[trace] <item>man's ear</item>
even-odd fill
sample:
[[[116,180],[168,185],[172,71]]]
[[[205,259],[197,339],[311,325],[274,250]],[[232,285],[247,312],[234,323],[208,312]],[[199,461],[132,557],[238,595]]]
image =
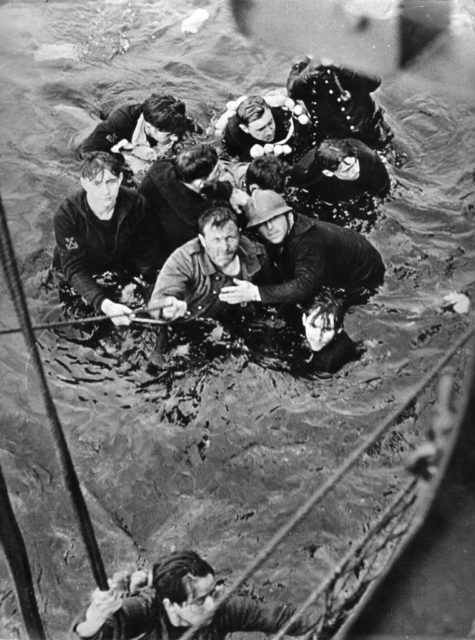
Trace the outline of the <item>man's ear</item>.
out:
[[[81,177],[80,178],[80,183],[83,189],[86,190],[87,182],[88,182],[85,178]]]
[[[334,173],[331,171],[327,169],[323,169],[322,172],[322,174],[328,177],[333,177]]]
[[[295,220],[293,212],[289,212],[287,215],[287,217],[289,228],[290,229],[292,228]]]
[[[200,232],[198,235],[198,236],[200,243],[204,249],[206,246],[206,245],[204,237]]]
[[[121,172],[118,177],[119,185],[119,187],[122,182],[123,180],[123,173]]]
[[[241,123],[237,125],[241,130],[248,134],[250,133],[249,128],[245,125]]]
[[[307,314],[304,312],[302,315],[302,323],[304,327],[306,324],[307,318]]]

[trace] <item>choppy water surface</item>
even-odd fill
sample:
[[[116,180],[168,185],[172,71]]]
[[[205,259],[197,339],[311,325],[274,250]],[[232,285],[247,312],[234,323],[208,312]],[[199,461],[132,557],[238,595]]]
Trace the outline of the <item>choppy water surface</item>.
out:
[[[379,248],[388,267],[386,285],[367,307],[352,312],[346,328],[364,351],[360,361],[349,364],[335,377],[323,380],[294,376],[264,341],[257,356],[242,335],[224,336],[218,327],[208,327],[202,339],[175,345],[173,367],[154,376],[132,358],[124,362],[113,352],[67,341],[66,336],[43,333],[39,339],[46,370],[91,511],[108,570],[181,546],[197,547],[227,578],[251,559],[311,491],[315,490],[348,455],[360,437],[378,424],[466,326],[466,318],[440,309],[445,293],[462,290],[472,298],[475,290],[473,185],[474,109],[467,100],[434,93],[409,76],[386,81],[378,96],[395,131],[398,148],[408,156],[401,169],[393,169],[393,195],[381,208],[371,239]],[[53,248],[52,215],[59,201],[77,185],[77,166],[67,142],[101,112],[121,103],[144,99],[151,91],[165,90],[185,99],[192,114],[206,127],[227,100],[239,94],[282,86],[291,60],[275,51],[262,49],[238,34],[224,3],[102,0],[98,2],[10,2],[0,6],[2,193],[34,318],[43,317],[50,309],[38,292]],[[54,637],[62,637],[93,583],[55,459],[36,385],[20,336],[1,340],[3,402],[0,459],[27,545],[39,591],[40,608]],[[416,442],[430,415],[431,392],[406,415],[397,428],[300,527],[248,585],[260,596],[298,601],[347,550],[401,483],[401,455]],[[2,571],[0,637],[11,636],[18,622],[9,579]],[[181,21],[200,5],[210,9],[211,17],[198,34],[184,37],[180,30]],[[2,282],[1,310],[2,326],[15,326],[17,321]],[[283,339],[278,326],[268,327],[267,343]],[[138,337],[125,345],[132,351]]]

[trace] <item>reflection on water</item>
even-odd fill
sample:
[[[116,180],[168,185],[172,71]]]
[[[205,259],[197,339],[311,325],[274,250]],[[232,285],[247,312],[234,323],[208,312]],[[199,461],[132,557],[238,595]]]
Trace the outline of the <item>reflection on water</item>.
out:
[[[346,330],[364,349],[361,358],[330,379],[291,375],[289,359],[299,340],[275,321],[264,327],[249,321],[229,332],[212,323],[195,334],[173,338],[168,366],[152,372],[144,365],[153,342],[152,332],[140,329],[92,345],[64,333],[42,332],[39,341],[46,371],[90,507],[107,569],[180,546],[196,547],[228,577],[234,568],[246,564],[308,494],[328,478],[363,434],[369,433],[465,327],[465,317],[441,309],[442,299],[450,290],[474,294],[473,132],[475,111],[468,102],[436,96],[408,76],[386,82],[378,95],[395,132],[398,149],[408,157],[401,168],[391,167],[394,188],[369,237],[381,251],[388,269],[385,287],[365,308],[357,308],[347,317]],[[231,96],[281,86],[288,72],[290,56],[249,42],[236,31],[227,8],[220,1],[197,3],[210,11],[210,18],[196,35],[182,35],[180,22],[198,7],[196,1],[101,2],[11,2],[0,6],[1,93],[2,193],[35,320],[51,311],[51,298],[38,293],[53,246],[52,215],[59,201],[77,186],[77,163],[68,145],[71,138],[116,104],[144,99],[152,90],[165,90],[185,99],[192,114],[206,127]],[[0,455],[39,585],[40,606],[54,637],[63,637],[78,604],[91,588],[92,580],[54,457],[40,399],[20,336],[0,342],[4,398]],[[249,585],[267,597],[298,601],[348,548],[400,483],[402,454],[413,446],[430,417],[430,392],[383,445],[385,456],[370,455],[348,482],[297,530],[273,559]],[[7,578],[0,585],[6,636],[15,624],[14,603]],[[3,326],[14,326],[17,321],[2,283],[1,312]]]

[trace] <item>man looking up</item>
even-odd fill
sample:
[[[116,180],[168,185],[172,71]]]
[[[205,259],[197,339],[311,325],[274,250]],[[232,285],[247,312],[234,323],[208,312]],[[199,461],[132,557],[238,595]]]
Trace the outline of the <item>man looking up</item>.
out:
[[[107,271],[130,274],[130,280],[135,275],[154,276],[158,251],[157,234],[143,198],[133,191],[122,187],[121,161],[114,155],[104,152],[97,152],[87,157],[82,166],[80,182],[83,189],[63,201],[54,217],[54,227],[56,239],[54,266],[61,271],[74,290],[83,297],[87,304],[109,316],[116,325],[130,325],[132,312],[126,305],[115,303],[93,277]]]
[[[79,637],[97,640],[130,640],[137,638],[160,640],[178,640],[188,627],[206,624],[194,637],[221,640],[229,633],[237,631],[260,631],[268,634],[277,632],[291,617],[295,611],[294,607],[281,604],[266,607],[258,602],[240,597],[232,597],[216,608],[216,581],[214,569],[194,551],[187,550],[175,552],[163,558],[152,566],[150,584],[134,589],[129,587],[131,582],[111,579],[109,592],[95,591],[83,620],[74,624],[74,631]],[[287,631],[288,635],[301,635],[312,629],[312,623],[304,617],[293,623]],[[121,611],[121,629],[113,622],[113,613]]]
[[[200,316],[219,317],[229,306],[220,300],[221,289],[237,281],[244,288],[252,282],[266,281],[269,277],[269,266],[267,256],[263,247],[240,235],[235,214],[226,204],[218,204],[211,207],[200,216],[198,225],[199,233],[196,237],[174,251],[165,263],[158,276],[149,304],[150,312],[154,318],[172,321],[179,319],[190,320]]]

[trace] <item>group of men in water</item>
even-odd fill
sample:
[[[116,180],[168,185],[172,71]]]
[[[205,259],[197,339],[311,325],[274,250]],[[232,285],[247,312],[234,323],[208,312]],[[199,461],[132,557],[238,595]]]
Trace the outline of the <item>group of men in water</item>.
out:
[[[381,80],[330,65],[313,65],[308,58],[291,67],[286,94],[244,97],[232,102],[216,125],[222,140],[217,146],[194,139],[203,130],[187,115],[184,103],[170,95],[153,95],[142,104],[117,108],[82,143],[81,190],[61,203],[54,219],[56,239],[55,265],[71,288],[92,308],[103,313],[119,326],[133,322],[135,312],[124,300],[124,293],[147,281],[153,289],[146,308],[151,316],[165,325],[187,322],[203,316],[219,318],[239,305],[266,305],[299,309],[311,350],[324,368],[331,371],[342,365],[351,350],[342,332],[344,311],[351,305],[361,303],[383,282],[385,268],[378,250],[359,232],[302,214],[288,197],[290,188],[316,200],[345,202],[365,192],[383,198],[391,186],[386,166],[377,151],[389,145],[391,132],[370,94],[379,86]],[[294,608],[282,605],[267,607],[257,601],[230,598],[215,610],[216,582],[213,568],[193,551],[179,551],[159,560],[150,572],[112,578],[108,592],[95,591],[86,613],[75,622],[74,631],[80,638],[178,638],[185,628],[206,622],[205,637],[220,638],[233,631],[275,632],[293,616]],[[126,274],[120,297],[105,287],[99,275],[110,271]],[[286,632],[298,636],[313,629],[309,620],[299,618]],[[124,179],[134,182],[138,189],[123,186]]]
[[[53,220],[56,238],[55,265],[69,285],[92,308],[109,316],[115,325],[129,325],[135,317],[123,294],[144,281],[154,287],[147,306],[151,316],[165,325],[189,321],[203,316],[219,318],[235,305],[297,307],[301,312],[308,340],[320,368],[334,371],[350,358],[342,330],[344,312],[350,305],[364,301],[383,282],[384,266],[379,252],[361,233],[300,213],[295,193],[326,202],[348,201],[365,193],[381,197],[388,193],[390,182],[386,164],[377,152],[387,146],[392,136],[381,111],[370,96],[381,80],[332,65],[313,65],[308,58],[292,66],[285,93],[243,97],[231,103],[216,125],[222,139],[215,145],[196,139],[203,129],[186,114],[185,104],[174,96],[154,94],[143,103],[119,107],[95,127],[78,148],[83,160],[80,180],[82,189],[61,204]],[[121,272],[130,284],[112,295],[97,276],[106,272]],[[135,188],[124,187],[125,178]]]

